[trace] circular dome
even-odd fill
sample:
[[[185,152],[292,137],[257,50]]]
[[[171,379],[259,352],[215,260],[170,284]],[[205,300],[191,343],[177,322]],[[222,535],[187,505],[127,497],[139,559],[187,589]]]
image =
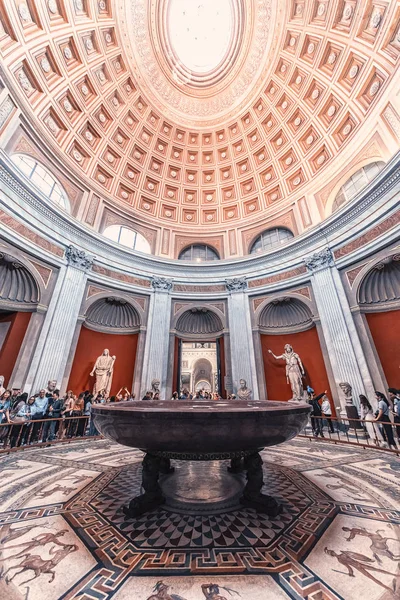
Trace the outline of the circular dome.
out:
[[[219,317],[213,312],[205,308],[192,308],[181,315],[178,319],[176,326],[176,332],[184,334],[203,335],[220,333],[223,329],[222,323]]]
[[[118,0],[112,2],[71,4],[69,17],[39,18],[35,11],[32,25],[4,33],[1,73],[11,101],[25,117],[8,138],[6,152],[37,157],[64,187],[71,205],[70,215],[99,231],[115,223],[142,234],[154,252],[165,257],[177,257],[182,248],[197,242],[214,246],[224,259],[246,256],[253,240],[265,229],[285,227],[296,235],[318,224],[330,211],[332,195],[341,174],[356,175],[368,155],[371,161],[387,163],[397,148],[391,140],[391,126],[397,127],[397,108],[390,102],[399,85],[400,71],[396,67],[400,51],[396,5],[389,2],[377,27],[370,30],[363,11],[352,11],[350,17],[343,15],[347,5],[334,0],[322,12],[312,3],[280,3],[276,0],[225,0],[194,3],[181,0]],[[8,23],[19,23],[17,4],[9,2],[4,10]],[[209,22],[206,28],[199,27],[203,19]]]

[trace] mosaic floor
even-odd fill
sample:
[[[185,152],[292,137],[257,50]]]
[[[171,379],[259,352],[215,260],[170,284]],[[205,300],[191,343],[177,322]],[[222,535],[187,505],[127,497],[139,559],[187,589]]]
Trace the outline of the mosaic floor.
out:
[[[247,510],[212,516],[183,516],[160,509],[134,520],[125,520],[120,507],[139,491],[142,454],[105,441],[79,442],[68,446],[29,450],[1,458],[0,515],[0,598],[6,600],[48,600],[71,599],[90,600],[231,600],[302,599],[389,600],[400,596],[400,459],[382,452],[326,445],[298,439],[263,453],[266,489],[284,504],[284,512],[274,520]]]

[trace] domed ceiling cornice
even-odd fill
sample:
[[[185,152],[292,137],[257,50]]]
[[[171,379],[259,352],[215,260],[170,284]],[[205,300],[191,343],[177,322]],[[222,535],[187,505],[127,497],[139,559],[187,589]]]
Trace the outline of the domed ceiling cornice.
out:
[[[395,76],[400,52],[400,16],[395,3],[328,0],[277,2],[273,0],[246,3],[246,25],[238,55],[224,77],[208,87],[196,89],[189,85],[178,85],[168,60],[162,53],[161,25],[155,18],[156,10],[165,10],[166,0],[150,0],[151,15],[142,12],[145,0],[111,2],[107,0],[28,2],[0,4],[0,56],[4,75],[14,98],[33,125],[32,129],[77,178],[100,198],[119,207],[134,224],[136,220],[151,227],[204,236],[205,227],[209,234],[274,222],[296,229],[287,208],[319,190],[315,188],[326,183],[325,177],[346,164],[343,155],[358,132],[357,147],[361,148],[376,128],[377,119],[398,86]],[[196,104],[209,107],[206,118],[195,108]],[[80,209],[79,214],[87,214],[89,207]],[[162,87],[170,101],[159,93]],[[195,114],[186,111],[190,104]],[[286,209],[285,223],[280,219]],[[222,116],[215,120],[216,109]],[[235,94],[234,100],[223,94]]]

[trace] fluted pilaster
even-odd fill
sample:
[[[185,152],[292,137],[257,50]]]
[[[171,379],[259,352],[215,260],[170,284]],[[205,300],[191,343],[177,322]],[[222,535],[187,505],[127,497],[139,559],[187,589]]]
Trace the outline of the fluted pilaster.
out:
[[[325,249],[305,259],[306,266],[312,274],[312,284],[320,318],[323,333],[329,353],[329,357],[337,389],[340,382],[347,382],[352,386],[354,403],[358,404],[358,394],[366,394],[371,400],[373,396],[373,385],[366,361],[339,273],[334,263],[333,257],[329,249]],[[344,410],[344,402],[340,390],[338,395],[341,399],[342,410]]]
[[[71,246],[67,249],[66,256],[68,265],[61,267],[56,286],[43,325],[26,381],[25,390],[29,393],[38,391],[41,387],[46,387],[49,380],[56,380],[60,387],[66,367],[72,341],[86,284],[87,272],[93,262],[93,258]]]
[[[233,279],[226,282],[227,289],[230,293],[228,297],[229,326],[233,389],[236,391],[239,386],[240,379],[245,379],[247,383],[247,387],[253,390],[253,399],[259,399],[258,384],[253,339],[247,290],[247,282],[243,279]]]

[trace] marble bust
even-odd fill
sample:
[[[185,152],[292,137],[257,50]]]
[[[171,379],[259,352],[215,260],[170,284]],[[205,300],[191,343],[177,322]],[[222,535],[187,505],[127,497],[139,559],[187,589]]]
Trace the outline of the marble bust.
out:
[[[247,386],[246,380],[242,379],[240,379],[240,386],[237,391],[236,395],[239,400],[248,401],[248,400],[252,400],[252,390],[250,390]]]

